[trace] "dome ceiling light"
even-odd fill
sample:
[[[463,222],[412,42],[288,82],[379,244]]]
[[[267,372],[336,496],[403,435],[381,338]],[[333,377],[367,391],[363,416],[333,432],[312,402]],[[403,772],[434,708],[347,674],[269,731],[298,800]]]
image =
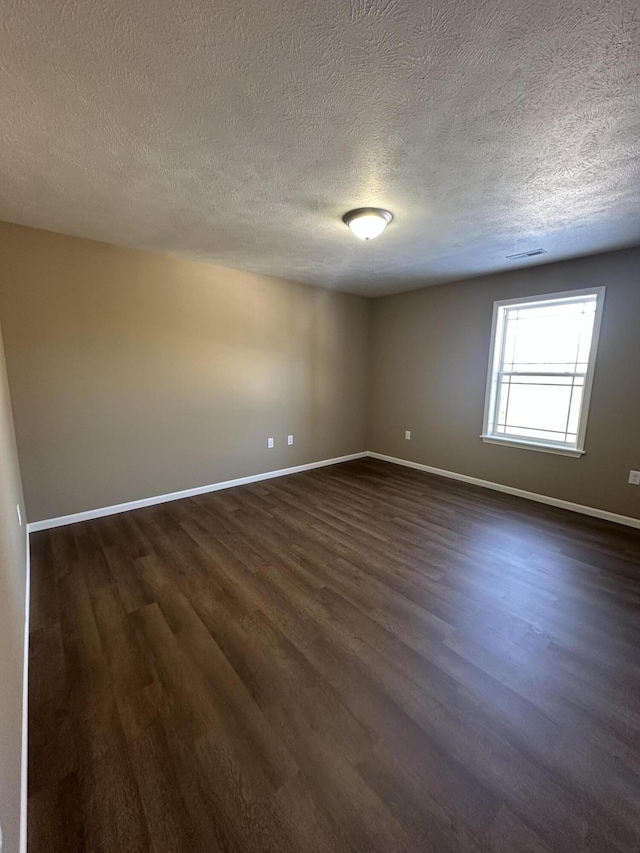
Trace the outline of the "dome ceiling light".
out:
[[[351,210],[343,216],[343,221],[348,225],[351,230],[359,239],[367,241],[376,238],[382,233],[393,218],[393,215],[387,210],[377,208],[368,207]]]

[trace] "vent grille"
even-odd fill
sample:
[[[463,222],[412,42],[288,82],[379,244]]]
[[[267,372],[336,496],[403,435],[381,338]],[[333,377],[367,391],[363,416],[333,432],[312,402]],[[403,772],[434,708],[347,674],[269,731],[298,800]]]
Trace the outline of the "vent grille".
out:
[[[506,256],[507,259],[512,260],[517,260],[547,254],[546,250],[539,248],[532,250],[528,251],[514,254]]]

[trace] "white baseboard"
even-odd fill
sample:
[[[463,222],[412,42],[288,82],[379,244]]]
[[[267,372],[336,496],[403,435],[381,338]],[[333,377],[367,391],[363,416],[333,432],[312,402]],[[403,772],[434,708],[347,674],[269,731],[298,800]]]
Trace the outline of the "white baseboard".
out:
[[[622,515],[548,496],[415,462],[370,451],[361,452],[221,482],[194,488],[81,512],[64,516],[33,522],[27,525],[28,533],[80,522],[207,493],[328,466],[365,457],[369,457],[467,483],[589,516],[640,529],[640,519]]]
[[[25,531],[26,541],[26,572],[25,605],[23,677],[22,726],[21,781],[20,834],[20,853],[27,853],[27,811],[28,789],[28,687],[29,653],[30,603],[30,553],[29,532],[28,527]]]
[[[257,482],[362,458],[368,455],[367,451],[361,452],[263,473],[180,491],[81,512],[64,516],[28,523],[27,528],[29,533],[94,519],[154,505]]]
[[[640,529],[640,519],[630,517],[540,494],[462,474],[374,452],[369,452],[368,456],[384,461],[467,483],[549,505],[585,515],[613,522],[634,528]]]

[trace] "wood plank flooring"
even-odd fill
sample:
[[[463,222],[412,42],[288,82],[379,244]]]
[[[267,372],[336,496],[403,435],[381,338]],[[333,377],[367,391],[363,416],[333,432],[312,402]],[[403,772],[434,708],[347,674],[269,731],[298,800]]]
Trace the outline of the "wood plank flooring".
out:
[[[640,533],[370,459],[366,459],[33,535],[30,684],[29,853],[180,853],[193,850],[214,853],[566,853],[638,853],[640,845]]]

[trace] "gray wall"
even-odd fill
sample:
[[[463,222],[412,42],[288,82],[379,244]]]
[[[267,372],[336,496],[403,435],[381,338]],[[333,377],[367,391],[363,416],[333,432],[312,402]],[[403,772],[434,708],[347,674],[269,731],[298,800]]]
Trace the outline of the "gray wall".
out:
[[[0,820],[3,836],[3,853],[16,853],[19,849],[20,812],[24,625],[25,621],[26,535],[24,524],[20,528],[16,510],[19,504],[24,520],[24,507],[1,334],[0,331]]]
[[[545,495],[638,518],[640,514],[640,488],[627,483],[629,469],[640,469],[640,250],[634,249],[474,279],[383,298],[373,301],[370,450]],[[586,456],[573,458],[516,448],[486,444],[481,441],[493,302],[502,299],[556,292],[606,284],[607,290],[585,447]],[[404,429],[412,429],[412,441],[404,440]]]
[[[179,258],[132,250],[12,225],[0,224],[0,307],[29,522],[366,450],[368,345],[371,302],[357,297]],[[266,450],[269,436],[275,437],[275,449]],[[295,436],[293,447],[285,445],[289,433]]]

